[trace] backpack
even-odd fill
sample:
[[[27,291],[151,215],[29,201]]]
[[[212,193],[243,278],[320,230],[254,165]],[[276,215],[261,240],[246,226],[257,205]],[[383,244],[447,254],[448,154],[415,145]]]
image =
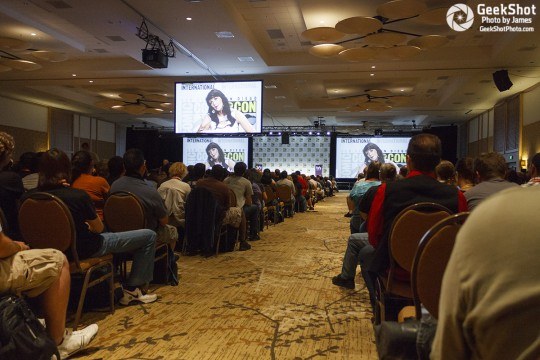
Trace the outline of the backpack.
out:
[[[52,339],[50,338],[45,329],[23,299],[13,295],[7,295],[0,298],[0,359],[11,360],[50,360],[54,354],[58,360],[60,358],[57,347]]]

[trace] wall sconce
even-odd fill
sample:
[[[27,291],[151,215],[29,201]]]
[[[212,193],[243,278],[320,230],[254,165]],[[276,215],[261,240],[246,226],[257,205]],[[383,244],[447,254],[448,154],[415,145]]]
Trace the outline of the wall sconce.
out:
[[[527,160],[523,159],[521,160],[520,161],[520,166],[522,169],[526,169],[527,167]]]

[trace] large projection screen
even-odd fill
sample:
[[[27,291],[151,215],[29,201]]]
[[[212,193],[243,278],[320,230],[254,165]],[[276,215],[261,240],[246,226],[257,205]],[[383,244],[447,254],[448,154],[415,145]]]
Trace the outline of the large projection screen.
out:
[[[220,164],[229,171],[233,171],[235,162],[243,162],[248,164],[249,138],[219,138],[205,137],[203,138],[183,138],[183,162],[187,165],[193,165],[197,163],[204,163],[207,169],[211,168],[213,164]]]
[[[338,137],[336,140],[336,178],[356,178],[370,162],[376,160],[381,161],[381,154],[383,162],[394,164],[398,168],[406,164],[406,152],[410,137]]]
[[[185,134],[223,134],[246,133],[262,133],[262,80],[257,80],[247,81],[201,82],[175,83],[175,132]]]

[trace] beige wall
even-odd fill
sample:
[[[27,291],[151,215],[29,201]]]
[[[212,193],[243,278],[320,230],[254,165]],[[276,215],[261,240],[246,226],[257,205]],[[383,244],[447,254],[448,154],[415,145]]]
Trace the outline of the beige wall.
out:
[[[18,160],[21,154],[25,152],[37,152],[44,151],[48,149],[48,139],[47,132],[43,132],[32,130],[9,126],[1,125],[0,123],[0,131],[8,133],[14,137],[15,143],[15,151],[13,155],[13,159]]]

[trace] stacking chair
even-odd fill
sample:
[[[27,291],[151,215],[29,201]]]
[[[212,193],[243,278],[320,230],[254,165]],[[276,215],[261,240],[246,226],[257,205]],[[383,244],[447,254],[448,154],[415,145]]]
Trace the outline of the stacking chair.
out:
[[[453,248],[457,234],[459,230],[469,215],[469,211],[452,215],[438,222],[422,237],[414,258],[412,269],[411,280],[415,309],[416,318],[421,319],[421,306],[423,305],[426,309],[434,318],[438,318],[438,310],[441,287],[443,276]]]
[[[387,319],[387,313],[405,305],[413,303],[413,294],[410,281],[405,281],[396,279],[396,272],[400,272],[399,268],[410,273],[412,270],[413,260],[419,243],[424,234],[435,224],[439,221],[449,216],[452,212],[447,208],[441,205],[434,203],[425,202],[412,205],[402,210],[395,218],[392,224],[388,239],[390,267],[387,274],[379,274],[377,281],[377,307],[375,316],[377,320],[383,320]],[[398,305],[395,309],[392,305]]]
[[[108,230],[112,232],[122,232],[142,229],[146,229],[146,219],[143,206],[137,196],[132,193],[123,191],[111,193],[105,203],[103,211],[104,215],[104,220]],[[168,270],[167,266],[168,262],[167,255],[168,257],[167,244],[156,244],[156,250],[154,262],[158,262],[163,263],[164,267],[161,271],[166,274]],[[117,258],[121,265],[122,275],[125,279],[127,276],[127,262],[132,258],[127,254],[120,254]]]
[[[31,247],[36,249],[53,248],[71,255],[70,268],[70,273],[83,276],[84,280],[74,320],[73,328],[76,329],[80,320],[87,289],[107,280],[109,281],[110,311],[114,314],[114,292],[112,255],[109,254],[105,256],[80,260],[76,248],[76,232],[74,222],[70,211],[63,201],[57,197],[48,193],[37,192],[30,195],[22,202],[19,212],[19,219],[20,229],[24,239]],[[97,269],[103,269],[106,271],[97,277],[92,276]]]
[[[274,191],[271,186],[267,185],[263,187],[267,197],[265,208],[266,208],[267,215],[268,221],[269,219],[269,214],[273,214],[273,225],[276,225],[278,221],[278,213],[280,210],[279,201]]]
[[[292,200],[292,198],[291,189],[286,185],[278,185],[276,189],[276,194],[279,202],[283,202],[284,206],[284,210],[288,210],[290,217],[293,217],[294,211],[294,204]]]

